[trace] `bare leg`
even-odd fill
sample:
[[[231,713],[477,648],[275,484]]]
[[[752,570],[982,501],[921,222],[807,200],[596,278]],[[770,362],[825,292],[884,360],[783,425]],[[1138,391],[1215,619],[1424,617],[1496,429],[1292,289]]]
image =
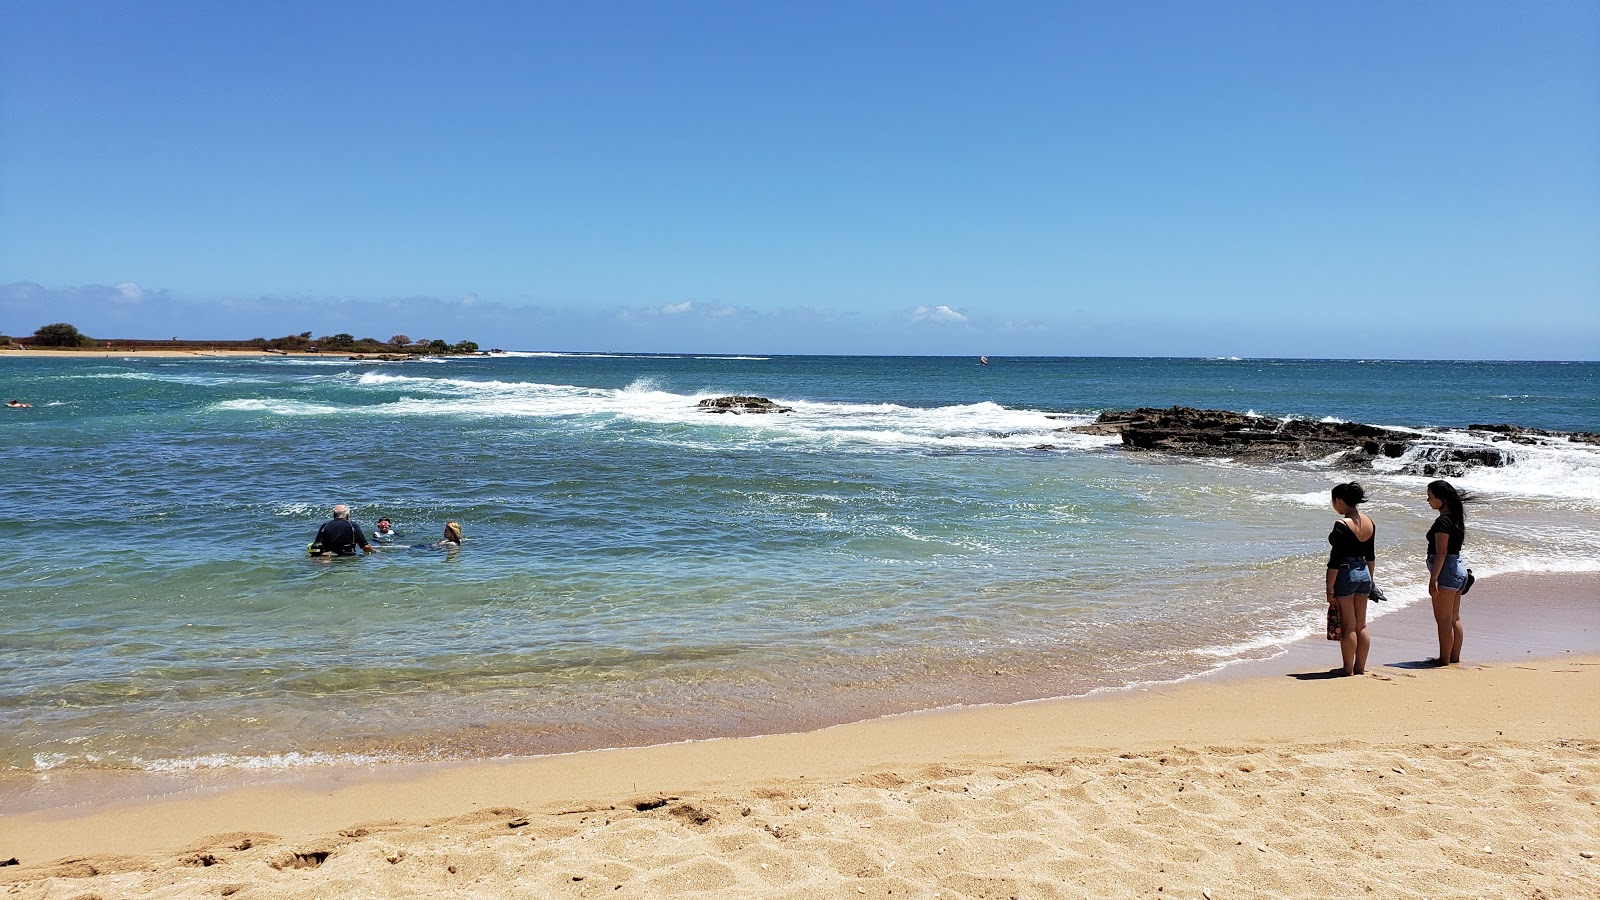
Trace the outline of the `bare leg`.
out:
[[[1358,654],[1361,649],[1361,637],[1358,630],[1365,627],[1357,624],[1354,600],[1353,596],[1335,597],[1335,602],[1338,606],[1343,627],[1340,637],[1340,644],[1344,675],[1358,674]]]
[[[1368,594],[1356,594],[1351,599],[1352,617],[1348,620],[1352,623],[1350,627],[1355,631],[1356,641],[1353,674],[1360,675],[1365,674],[1366,662],[1370,645],[1370,636],[1367,628],[1366,617],[1368,601]],[[1341,615],[1346,610],[1341,607]]]
[[[1439,647],[1438,661],[1440,665],[1459,662],[1461,642],[1463,634],[1459,618],[1459,609],[1460,597],[1459,592],[1440,588],[1432,597],[1432,604],[1437,628]]]
[[[1451,592],[1453,599],[1451,606],[1451,615],[1453,622],[1453,634],[1452,651],[1447,660],[1451,663],[1459,665],[1464,637],[1464,628],[1460,618],[1460,610],[1461,598],[1459,592]]]

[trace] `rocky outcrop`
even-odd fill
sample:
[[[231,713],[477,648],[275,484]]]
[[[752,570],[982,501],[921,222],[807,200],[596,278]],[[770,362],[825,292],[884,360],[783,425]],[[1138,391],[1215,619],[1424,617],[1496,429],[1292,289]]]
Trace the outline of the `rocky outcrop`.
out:
[[[1274,461],[1321,460],[1338,454],[1341,464],[1360,469],[1380,458],[1407,458],[1400,473],[1437,477],[1458,477],[1473,466],[1500,467],[1513,463],[1517,457],[1508,449],[1474,444],[1454,444],[1439,435],[1427,432],[1403,431],[1350,422],[1318,422],[1247,415],[1229,411],[1174,407],[1103,413],[1094,423],[1070,429],[1076,432],[1102,435],[1119,434],[1126,449],[1165,452],[1190,456],[1242,458]],[[1528,443],[1568,436],[1508,426],[1473,426],[1473,430],[1506,431],[1508,441],[1523,436]]]
[[[784,413],[793,412],[792,408],[779,405],[764,397],[748,396],[726,396],[715,398],[709,398],[699,401],[698,406],[703,411],[715,413]]]
[[[1542,443],[1541,439],[1564,438],[1575,443],[1600,444],[1600,434],[1589,432],[1563,432],[1524,427],[1508,424],[1473,424],[1467,427],[1470,432],[1487,432],[1488,439],[1495,441],[1509,441],[1521,444],[1533,444]]]
[[[1372,455],[1401,456],[1417,435],[1358,423],[1285,420],[1221,410],[1204,410],[1185,407],[1142,408],[1128,412],[1105,412],[1092,424],[1072,428],[1076,432],[1106,435],[1119,433],[1126,448],[1138,450],[1153,450],[1193,456],[1240,457],[1280,460],[1314,460],[1344,451],[1361,450]]]

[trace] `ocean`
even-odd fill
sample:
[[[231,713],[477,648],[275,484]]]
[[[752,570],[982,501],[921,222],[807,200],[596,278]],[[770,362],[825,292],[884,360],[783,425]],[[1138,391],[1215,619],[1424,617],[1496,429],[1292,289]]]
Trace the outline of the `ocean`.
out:
[[[1063,431],[1108,409],[1184,405],[1409,428],[1504,423],[1559,430],[1600,431],[1600,363],[1038,358],[802,357],[516,353],[374,365],[338,358],[0,359],[0,394],[34,404],[0,413],[0,541],[0,770],[13,776],[86,769],[174,772],[526,755],[804,729],[919,709],[1075,695],[1194,677],[1240,661],[1267,657],[1320,628],[1330,486],[1353,477],[1366,485],[1378,528],[1378,578],[1390,595],[1384,611],[1424,599],[1425,478],[1398,474],[1404,458],[1355,475],[1329,462],[1266,464],[1124,452],[1117,439]],[[1456,480],[1480,498],[1469,508],[1468,558],[1476,573],[1600,570],[1600,446],[1516,447],[1517,463]],[[400,536],[372,557],[316,561],[304,549],[335,502],[369,530],[384,515]],[[763,395],[794,409],[782,415],[709,415],[696,401],[726,394]],[[447,521],[460,521],[467,539],[457,552],[431,548]]]

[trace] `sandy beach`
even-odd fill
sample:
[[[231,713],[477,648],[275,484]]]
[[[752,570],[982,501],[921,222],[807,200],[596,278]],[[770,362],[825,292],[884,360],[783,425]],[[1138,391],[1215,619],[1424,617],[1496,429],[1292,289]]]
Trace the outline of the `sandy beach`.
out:
[[[19,860],[0,872],[10,897],[670,896],[809,897],[1321,897],[1334,895],[1592,897],[1600,827],[1600,657],[1595,653],[1598,576],[1512,575],[1482,582],[1469,611],[1469,664],[1447,670],[1422,669],[1431,618],[1415,605],[1377,622],[1371,675],[1327,679],[1333,645],[1308,641],[1275,660],[1221,677],[1073,699],[911,714],[813,732],[464,764],[391,766],[209,781],[192,776],[129,789],[84,778],[47,779],[13,799],[30,810],[0,817],[0,857]]]

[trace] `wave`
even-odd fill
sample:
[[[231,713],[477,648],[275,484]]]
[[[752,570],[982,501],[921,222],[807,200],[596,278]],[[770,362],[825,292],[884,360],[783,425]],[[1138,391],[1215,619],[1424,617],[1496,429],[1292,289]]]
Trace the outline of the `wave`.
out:
[[[651,360],[692,358],[680,355],[662,354],[642,354],[582,352],[535,351],[503,351],[489,354],[493,358],[507,357],[512,358],[585,358],[608,359],[642,359]],[[719,357],[691,357],[695,358],[714,359]]]
[[[172,773],[227,769],[259,771],[283,771],[297,769],[338,766],[370,765],[383,763],[414,762],[418,759],[394,754],[366,754],[287,751],[289,752],[249,755],[216,753],[182,757],[147,759],[136,756],[118,758],[95,754],[40,753],[33,756],[33,772],[44,772],[64,768],[131,769],[157,773]]]
[[[147,372],[112,372],[57,376],[57,380],[121,380],[178,384],[190,386],[216,387],[237,384],[270,384],[279,383],[275,379],[245,375],[153,373]]]
[[[1039,410],[1013,410],[992,402],[932,407],[777,399],[794,411],[784,414],[713,414],[698,408],[699,399],[738,392],[726,390],[687,394],[664,391],[652,379],[642,378],[620,389],[526,382],[441,378],[368,371],[345,381],[390,397],[379,403],[352,404],[276,398],[243,398],[214,403],[209,409],[219,412],[255,412],[289,416],[446,416],[466,418],[527,418],[589,428],[619,425],[665,426],[641,437],[686,446],[716,445],[752,441],[793,446],[952,449],[1023,449],[1047,445],[1053,448],[1085,450],[1117,445],[1119,438],[1071,433],[1070,426],[1093,421],[1088,414],[1062,416]]]
[[[1452,484],[1488,498],[1508,497],[1563,500],[1600,501],[1600,446],[1563,441],[1546,444],[1516,444],[1504,441],[1492,441],[1474,433],[1455,431],[1439,434],[1443,442],[1458,446],[1491,448],[1509,453],[1515,461],[1503,467],[1480,466],[1467,469],[1464,475],[1449,478]],[[1398,481],[1420,484],[1433,480],[1434,476],[1404,475],[1400,471],[1409,464],[1425,461],[1431,448],[1424,442],[1412,447],[1404,455],[1393,459],[1381,458],[1373,461],[1373,469],[1379,474]]]

